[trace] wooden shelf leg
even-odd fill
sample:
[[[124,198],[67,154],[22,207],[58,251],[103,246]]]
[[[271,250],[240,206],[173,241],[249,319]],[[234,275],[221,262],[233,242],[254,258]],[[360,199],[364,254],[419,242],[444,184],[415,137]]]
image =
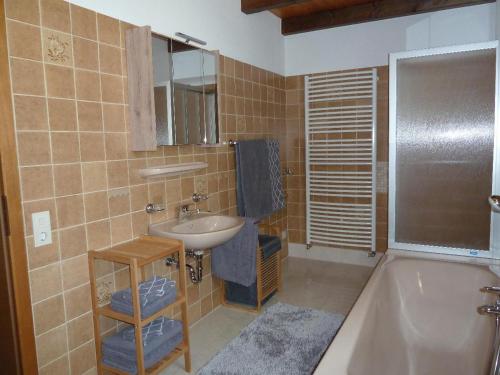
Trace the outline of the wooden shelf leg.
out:
[[[131,290],[133,302],[134,310],[134,320],[135,338],[136,346],[137,368],[139,375],[144,375],[145,371],[143,349],[142,329],[141,320],[141,316],[140,299],[138,286],[139,282],[139,272],[137,264],[137,261],[134,257],[130,265],[130,270]]]
[[[183,244],[179,252],[179,289],[181,293],[185,296],[185,300],[181,305],[181,312],[183,328],[183,338],[185,349],[184,355],[185,369],[186,372],[191,372],[191,359],[189,337],[189,328],[187,309],[187,297],[186,274],[186,265],[184,245]]]
[[[89,252],[88,257],[90,284],[91,297],[93,313],[93,322],[95,342],[97,369],[98,375],[103,375],[102,366],[101,338],[100,331],[100,322],[99,317],[97,313],[98,305],[96,289],[95,262],[95,259],[93,255],[93,252]]]

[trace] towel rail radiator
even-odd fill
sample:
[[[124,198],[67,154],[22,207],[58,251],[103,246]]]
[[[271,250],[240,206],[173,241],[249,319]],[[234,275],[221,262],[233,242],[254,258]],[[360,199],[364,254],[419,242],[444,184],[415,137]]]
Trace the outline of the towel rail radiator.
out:
[[[374,256],[376,248],[376,137],[377,71],[375,68],[344,72],[314,74],[305,77],[305,134],[306,168],[306,233],[308,250],[313,244],[320,244],[343,248],[368,250],[369,255]]]

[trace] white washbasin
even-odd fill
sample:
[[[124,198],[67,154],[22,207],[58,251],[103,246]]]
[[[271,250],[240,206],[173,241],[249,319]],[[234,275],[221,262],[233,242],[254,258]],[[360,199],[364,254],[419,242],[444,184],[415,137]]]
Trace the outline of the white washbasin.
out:
[[[159,236],[183,240],[186,249],[208,249],[226,242],[238,233],[244,225],[244,218],[207,213],[199,213],[183,219],[173,219],[163,222],[149,225],[149,234]]]

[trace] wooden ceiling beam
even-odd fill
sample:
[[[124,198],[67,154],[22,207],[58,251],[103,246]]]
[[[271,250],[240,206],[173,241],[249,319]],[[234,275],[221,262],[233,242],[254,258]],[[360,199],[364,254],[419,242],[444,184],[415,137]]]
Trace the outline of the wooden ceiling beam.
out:
[[[249,14],[256,13],[277,8],[280,8],[301,3],[308,1],[306,0],[241,0],[241,9],[245,14]]]
[[[308,15],[292,17],[282,20],[282,35],[288,35],[329,28],[385,19],[397,17],[413,15],[421,13],[443,10],[460,7],[494,2],[494,0],[385,0],[375,0],[370,3],[352,6],[334,10],[318,12]]]

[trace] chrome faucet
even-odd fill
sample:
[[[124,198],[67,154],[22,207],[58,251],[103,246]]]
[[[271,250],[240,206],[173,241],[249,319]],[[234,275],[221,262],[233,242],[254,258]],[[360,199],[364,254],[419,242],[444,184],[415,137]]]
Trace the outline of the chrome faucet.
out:
[[[145,208],[145,211],[148,213],[152,213],[164,211],[165,209],[164,205],[160,203],[148,203]]]
[[[197,203],[203,200],[207,200],[208,199],[208,195],[204,194],[197,193],[193,193],[192,198],[193,202]]]
[[[179,207],[179,211],[178,218],[181,219],[188,217],[194,214],[198,214],[202,211],[198,208],[194,209],[189,209],[189,205],[187,203],[186,205],[182,205]]]
[[[494,339],[492,351],[492,358],[490,370],[489,375],[500,375],[500,287],[489,286],[481,288],[481,292],[492,293],[497,295],[497,299],[495,304],[490,305],[486,305],[480,306],[477,310],[479,314],[493,316],[495,319],[496,323]]]

